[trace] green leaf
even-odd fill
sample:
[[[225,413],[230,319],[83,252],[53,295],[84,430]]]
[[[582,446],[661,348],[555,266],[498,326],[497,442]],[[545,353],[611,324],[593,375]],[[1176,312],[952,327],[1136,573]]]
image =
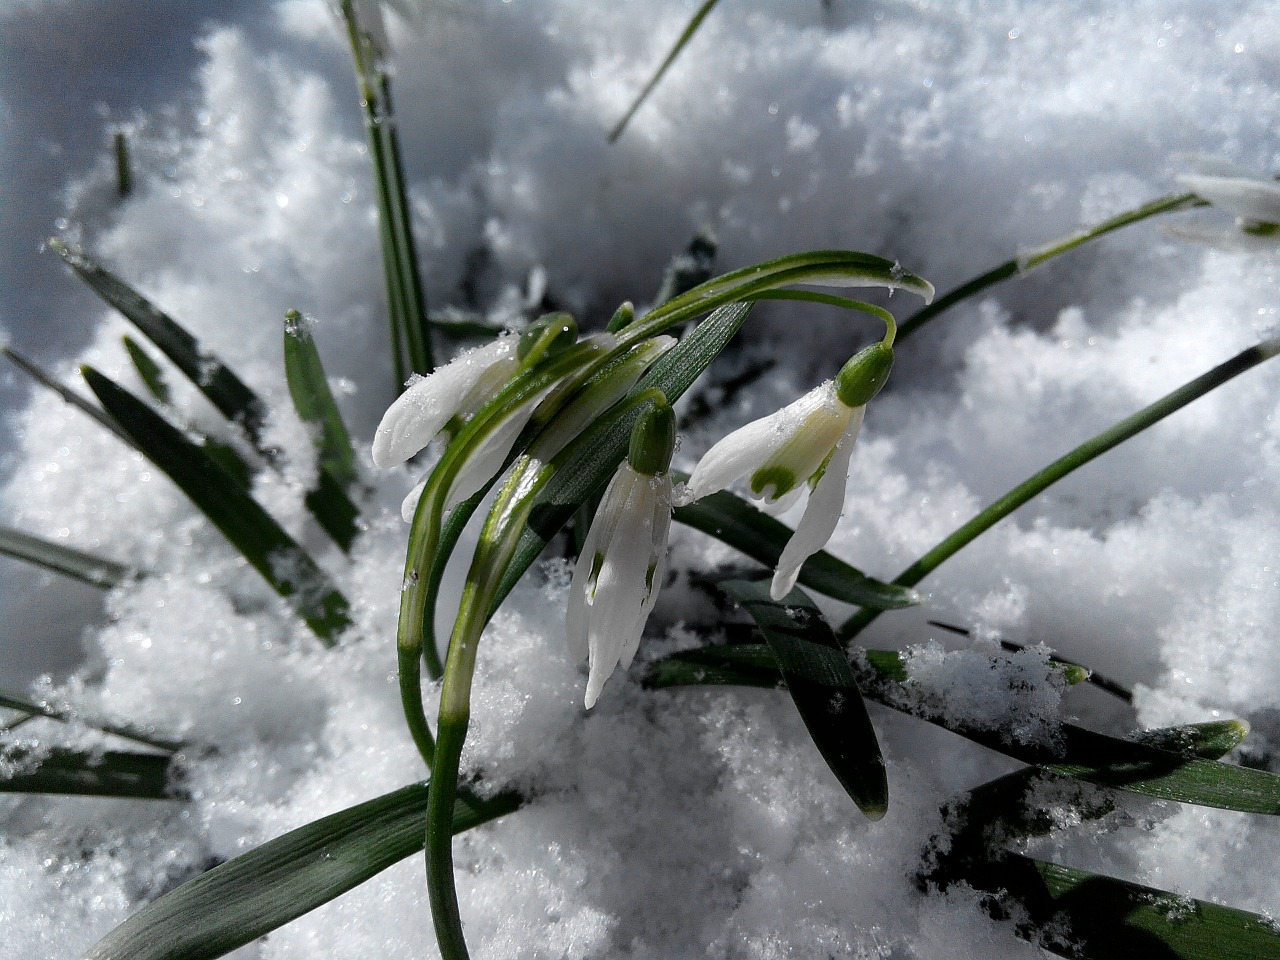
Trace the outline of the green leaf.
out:
[[[254,392],[215,356],[203,350],[198,341],[177,322],[122,280],[77,250],[61,241],[53,240],[49,244],[75,272],[105,301],[128,319],[187,376],[228,420],[242,424],[256,443],[261,437],[267,409]]]
[[[141,380],[155,399],[160,403],[167,406],[171,401],[171,394],[160,367],[142,347],[133,338],[126,334],[122,339],[125,347]]]
[[[846,791],[868,818],[876,821],[887,813],[889,794],[884,760],[858,684],[840,643],[818,609],[802,591],[795,587],[782,601],[771,600],[767,582],[730,581],[720,585],[726,594],[743,606],[759,626],[781,670],[785,683],[817,748]]]
[[[318,442],[320,465],[343,489],[349,489],[357,480],[355,459],[348,433],[329,386],[318,352],[306,321],[298,311],[288,311],[284,328],[284,362],[289,391],[300,419],[319,428]]]
[[[537,492],[529,512],[529,520],[503,576],[494,603],[495,610],[548,543],[570,519],[580,504],[606,484],[626,453],[640,409],[620,404],[593,424],[552,460],[553,472]],[[673,405],[735,335],[750,312],[751,304],[731,304],[717,310],[657,361],[633,389],[632,396],[657,388]]]
[[[104,408],[130,437],[135,445],[181,489],[282,597],[291,598],[298,612],[321,640],[331,645],[350,622],[347,602],[322,570],[250,495],[243,485],[221,467],[209,454],[135,397],[92,368],[84,367],[81,372]]]
[[[1137,957],[1159,960],[1251,960],[1280,956],[1280,928],[1268,917],[1065,866],[1011,854],[1000,865],[1001,888],[1027,908],[1034,920],[1040,921],[1041,944],[1066,956],[1092,960],[1132,960]]]
[[[907,696],[907,691],[882,664],[864,668],[851,664],[864,697],[937,725],[998,752],[1064,776],[1151,797],[1257,814],[1280,815],[1280,777],[1260,770],[1181,756],[1174,752],[1094,732],[1069,723],[1060,724],[1058,743],[1051,745],[1005,740],[997,730],[984,729],[935,714],[919,705],[930,698],[918,696],[919,680],[916,696]],[[746,655],[743,647],[713,647],[698,651],[686,651],[652,664],[645,682],[652,687],[737,682],[747,687],[778,688],[784,680],[775,663],[771,670],[764,665],[758,646]],[[711,680],[699,679],[699,669],[707,669]],[[701,663],[698,656],[707,656],[708,665]]]
[[[163,750],[174,751],[182,746],[181,742],[153,736],[130,726],[73,715],[66,711],[53,708],[43,701],[38,701],[18,692],[0,689],[0,708],[16,710],[64,723],[79,722],[90,728]]]
[[[722,490],[673,511],[673,519],[709,535],[738,550],[767,567],[774,567],[793,531],[783,523],[757,509],[738,496]],[[810,557],[801,568],[799,582],[805,586],[846,603],[877,609],[899,609],[919,603],[919,595],[913,590],[884,583],[869,577],[823,550]]]
[[[162,800],[183,799],[182,793],[173,789],[169,782],[171,756],[165,754],[109,751],[82,751],[58,748],[33,754],[19,748],[11,748],[0,753],[4,765],[15,764],[17,772],[6,775],[0,771],[0,793],[34,793]]]
[[[131,575],[131,570],[126,566],[7,527],[0,526],[0,553],[22,560],[100,588],[109,589],[119,585]]]
[[[85,954],[85,960],[208,960],[240,947],[345,893],[399,861],[423,850],[428,787],[418,783],[310,823],[264,844],[193,879],[138,911]],[[487,801],[461,795],[454,806],[453,829],[457,834],[518,809],[520,797],[504,793]]]

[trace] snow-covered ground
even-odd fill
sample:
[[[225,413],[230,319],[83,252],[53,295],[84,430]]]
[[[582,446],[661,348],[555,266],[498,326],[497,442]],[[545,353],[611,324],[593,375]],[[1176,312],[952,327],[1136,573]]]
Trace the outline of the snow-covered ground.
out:
[[[369,525],[348,563],[307,526],[300,493],[309,449],[282,382],[279,322],[288,307],[306,311],[362,456],[393,390],[368,163],[344,36],[321,0],[247,4],[10,0],[0,4],[0,169],[3,210],[0,317],[8,341],[74,380],[78,361],[135,385],[119,336],[127,330],[38,244],[64,232],[182,320],[269,400],[293,471],[258,483],[259,498],[321,559],[353,602],[356,624],[336,651],[323,651],[164,476],[75,411],[10,379],[0,522],[159,573],[108,595],[2,562],[0,678],[11,687],[53,670],[44,687],[82,707],[176,732],[193,744],[189,804],[30,797],[0,801],[0,957],[74,957],[162,889],[293,827],[424,776],[399,714],[393,642],[406,532],[397,509],[414,476],[373,471]],[[615,146],[604,135],[682,29],[696,3],[515,1],[433,4],[411,24],[392,18],[396,99],[430,302],[463,303],[466,276],[483,306],[513,301],[532,267],[545,268],[549,294],[595,330],[622,299],[651,299],[666,261],[705,225],[715,228],[722,270],[812,247],[860,249],[897,260],[944,291],[1000,261],[1166,192],[1204,155],[1270,175],[1280,168],[1280,6],[1273,2],[980,3],[724,0]],[[879,824],[862,819],[816,752],[786,695],[751,690],[648,690],[616,675],[591,713],[580,706],[586,672],[568,660],[563,634],[565,568],[533,571],[496,620],[482,650],[466,765],[536,795],[526,808],[457,842],[461,908],[476,955],[487,957],[1035,957],[963,893],[923,898],[911,879],[948,798],[1006,769],[1006,763],[933,727],[872,707],[889,766],[891,810]],[[927,579],[921,608],[882,617],[864,637],[869,646],[958,645],[927,618],[1052,647],[1137,689],[1134,715],[1085,688],[1015,702],[1030,722],[1073,716],[1112,732],[1234,715],[1252,722],[1259,756],[1280,740],[1280,409],[1280,369],[1257,368],[1050,490]],[[1070,254],[949,313],[902,347],[890,387],[869,409],[832,552],[887,579],[1005,489],[1101,429],[1276,330],[1278,255],[1188,244],[1149,221]],[[1280,829],[1258,817],[1151,805],[1129,829],[1044,846],[1056,859],[1257,911],[1280,912]],[[421,864],[416,857],[240,954],[260,958],[434,956]],[[869,323],[795,303],[758,307],[744,349],[779,360],[777,370],[684,440],[676,459],[686,468],[718,435],[799,395],[879,332]],[[679,585],[663,594],[641,660],[706,631],[711,609]],[[728,550],[677,526],[672,563],[683,570],[728,559]],[[129,129],[137,188],[120,202],[107,146],[115,125]],[[919,669],[971,685],[975,657],[922,649]],[[88,742],[88,732],[30,725],[18,733]],[[179,390],[178,405],[196,422],[211,422],[207,407]],[[1166,219],[1230,225],[1227,215],[1202,210]],[[903,293],[884,302],[904,316],[919,303]]]

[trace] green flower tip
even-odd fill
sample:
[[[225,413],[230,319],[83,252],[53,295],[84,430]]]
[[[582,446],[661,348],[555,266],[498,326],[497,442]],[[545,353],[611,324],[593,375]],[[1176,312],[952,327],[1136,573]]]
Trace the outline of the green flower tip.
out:
[[[532,323],[521,335],[516,354],[524,367],[531,367],[545,358],[556,355],[576,343],[578,338],[578,326],[572,315],[564,312],[557,312],[544,315]]]
[[[853,408],[864,406],[879,393],[887,380],[893,364],[893,349],[888,344],[881,342],[865,348],[848,361],[836,377],[836,390],[839,400],[847,406]]]
[[[1073,686],[1088,680],[1091,674],[1087,668],[1074,664],[1063,663],[1059,667],[1062,675],[1067,685]]]
[[[617,309],[610,320],[606,328],[608,332],[613,333],[619,332],[629,325],[636,317],[634,305],[629,301],[624,301]]]
[[[649,476],[657,476],[668,471],[674,450],[676,431],[675,417],[671,408],[665,401],[657,401],[643,412],[632,431],[627,461],[636,472]]]
[[[883,805],[859,804],[860,810],[869,821],[874,822],[880,821],[887,813],[887,806]]]

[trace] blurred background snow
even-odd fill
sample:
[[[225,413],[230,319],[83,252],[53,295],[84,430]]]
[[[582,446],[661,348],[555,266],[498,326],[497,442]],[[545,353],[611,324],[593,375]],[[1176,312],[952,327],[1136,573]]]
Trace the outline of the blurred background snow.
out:
[[[1008,257],[1166,192],[1196,156],[1220,156],[1267,176],[1280,169],[1276,2],[982,3],[724,0],[615,147],[603,137],[680,32],[696,3],[516,1],[425,4],[420,17],[390,20],[402,141],[430,302],[495,306],[543,267],[550,295],[595,329],[622,299],[649,300],[667,260],[704,226],[716,231],[721,270],[801,249],[848,246],[895,259],[945,290]],[[0,322],[10,343],[74,380],[77,361],[128,379],[121,323],[39,246],[48,235],[69,235],[179,318],[278,408],[287,407],[278,342],[285,309],[305,310],[361,451],[392,393],[369,170],[344,36],[321,0],[246,3],[8,0],[0,3]],[[354,601],[357,625],[338,652],[322,655],[166,479],[83,418],[4,371],[0,521],[166,574],[109,596],[0,560],[0,682],[15,687],[37,678],[84,703],[225,748],[191,768],[196,801],[171,808],[93,800],[0,800],[1,956],[73,956],[161,888],[284,830],[422,776],[398,716],[390,648],[406,530],[394,514],[410,476],[377,476],[376,512],[349,568],[311,543]],[[787,698],[756,692],[647,692],[618,675],[591,716],[579,710],[583,676],[562,649],[562,580],[552,570],[520,589],[486,641],[469,763],[540,794],[532,807],[459,843],[463,911],[479,955],[491,956],[764,957],[792,955],[952,957],[1033,955],[960,894],[921,901],[909,878],[948,796],[1003,768],[934,729],[877,710],[895,800],[887,820],[866,825],[812,750]],[[867,644],[904,647],[946,640],[927,617],[1052,647],[1138,688],[1136,713],[1122,716],[1090,690],[1038,707],[1121,729],[1234,715],[1253,721],[1259,763],[1280,740],[1279,371],[1255,370],[1057,486],[927,579],[924,608],[880,619]],[[997,494],[1084,439],[1249,345],[1277,326],[1277,253],[1227,253],[1173,239],[1149,222],[1077,251],[948,314],[902,348],[891,386],[869,411],[834,552],[888,579]],[[1152,830],[1064,845],[1063,858],[1251,909],[1280,910],[1274,827],[1239,816],[1167,809]],[[432,956],[419,864],[409,863],[247,950],[254,956]],[[878,331],[849,317],[777,303],[755,310],[744,352],[778,359],[777,371],[684,441],[679,457],[690,462],[719,434],[796,396]],[[109,144],[116,128],[130,132],[136,191],[117,200]],[[710,609],[676,586],[649,629],[705,619]],[[686,530],[673,543],[678,563],[704,565],[725,553]],[[292,529],[304,530],[298,489],[261,491]],[[208,415],[192,395],[178,398],[194,421]],[[884,302],[904,316],[918,305],[903,295]]]

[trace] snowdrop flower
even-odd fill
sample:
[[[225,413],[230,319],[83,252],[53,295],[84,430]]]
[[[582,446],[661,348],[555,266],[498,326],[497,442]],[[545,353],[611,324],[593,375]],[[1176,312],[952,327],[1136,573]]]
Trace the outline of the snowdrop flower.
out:
[[[1170,229],[1175,235],[1209,242],[1230,248],[1274,247],[1280,240],[1280,180],[1262,177],[1221,162],[1209,161],[1202,164],[1204,169],[1199,174],[1179,176],[1178,181],[1204,200],[1236,217],[1238,229],[1232,232],[1199,225],[1180,225]]]
[[[889,342],[880,342],[858,353],[842,369],[835,380],[824,383],[791,404],[724,437],[702,457],[684,489],[676,495],[677,506],[689,503],[723,489],[747,475],[751,493],[771,512],[782,512],[798,501],[807,486],[811,491],[802,519],[780,555],[770,593],[778,601],[793,588],[804,560],[824,547],[841,517],[851,454],[863,421],[866,403],[880,391],[892,367],[893,353]]]
[[[629,452],[605,491],[573,573],[566,619],[566,631],[572,655],[577,659],[589,658],[589,674],[584,703],[589,710],[595,703],[607,679],[618,665],[629,668],[663,579],[672,506],[669,467],[675,439],[675,417],[666,402],[659,402],[641,417],[633,430]]]
[[[511,378],[546,355],[558,352],[577,341],[577,325],[568,314],[549,314],[533,324],[521,336],[505,335],[486,345],[465,352],[427,376],[413,380],[386,412],[376,431],[372,447],[372,459],[376,466],[386,468],[405,462],[441,435],[452,435],[502,389]],[[455,505],[475,493],[497,472],[542,396],[534,397],[510,414],[469,460],[448,493],[447,506]],[[422,480],[405,498],[400,512],[406,521],[411,521],[426,481]]]

